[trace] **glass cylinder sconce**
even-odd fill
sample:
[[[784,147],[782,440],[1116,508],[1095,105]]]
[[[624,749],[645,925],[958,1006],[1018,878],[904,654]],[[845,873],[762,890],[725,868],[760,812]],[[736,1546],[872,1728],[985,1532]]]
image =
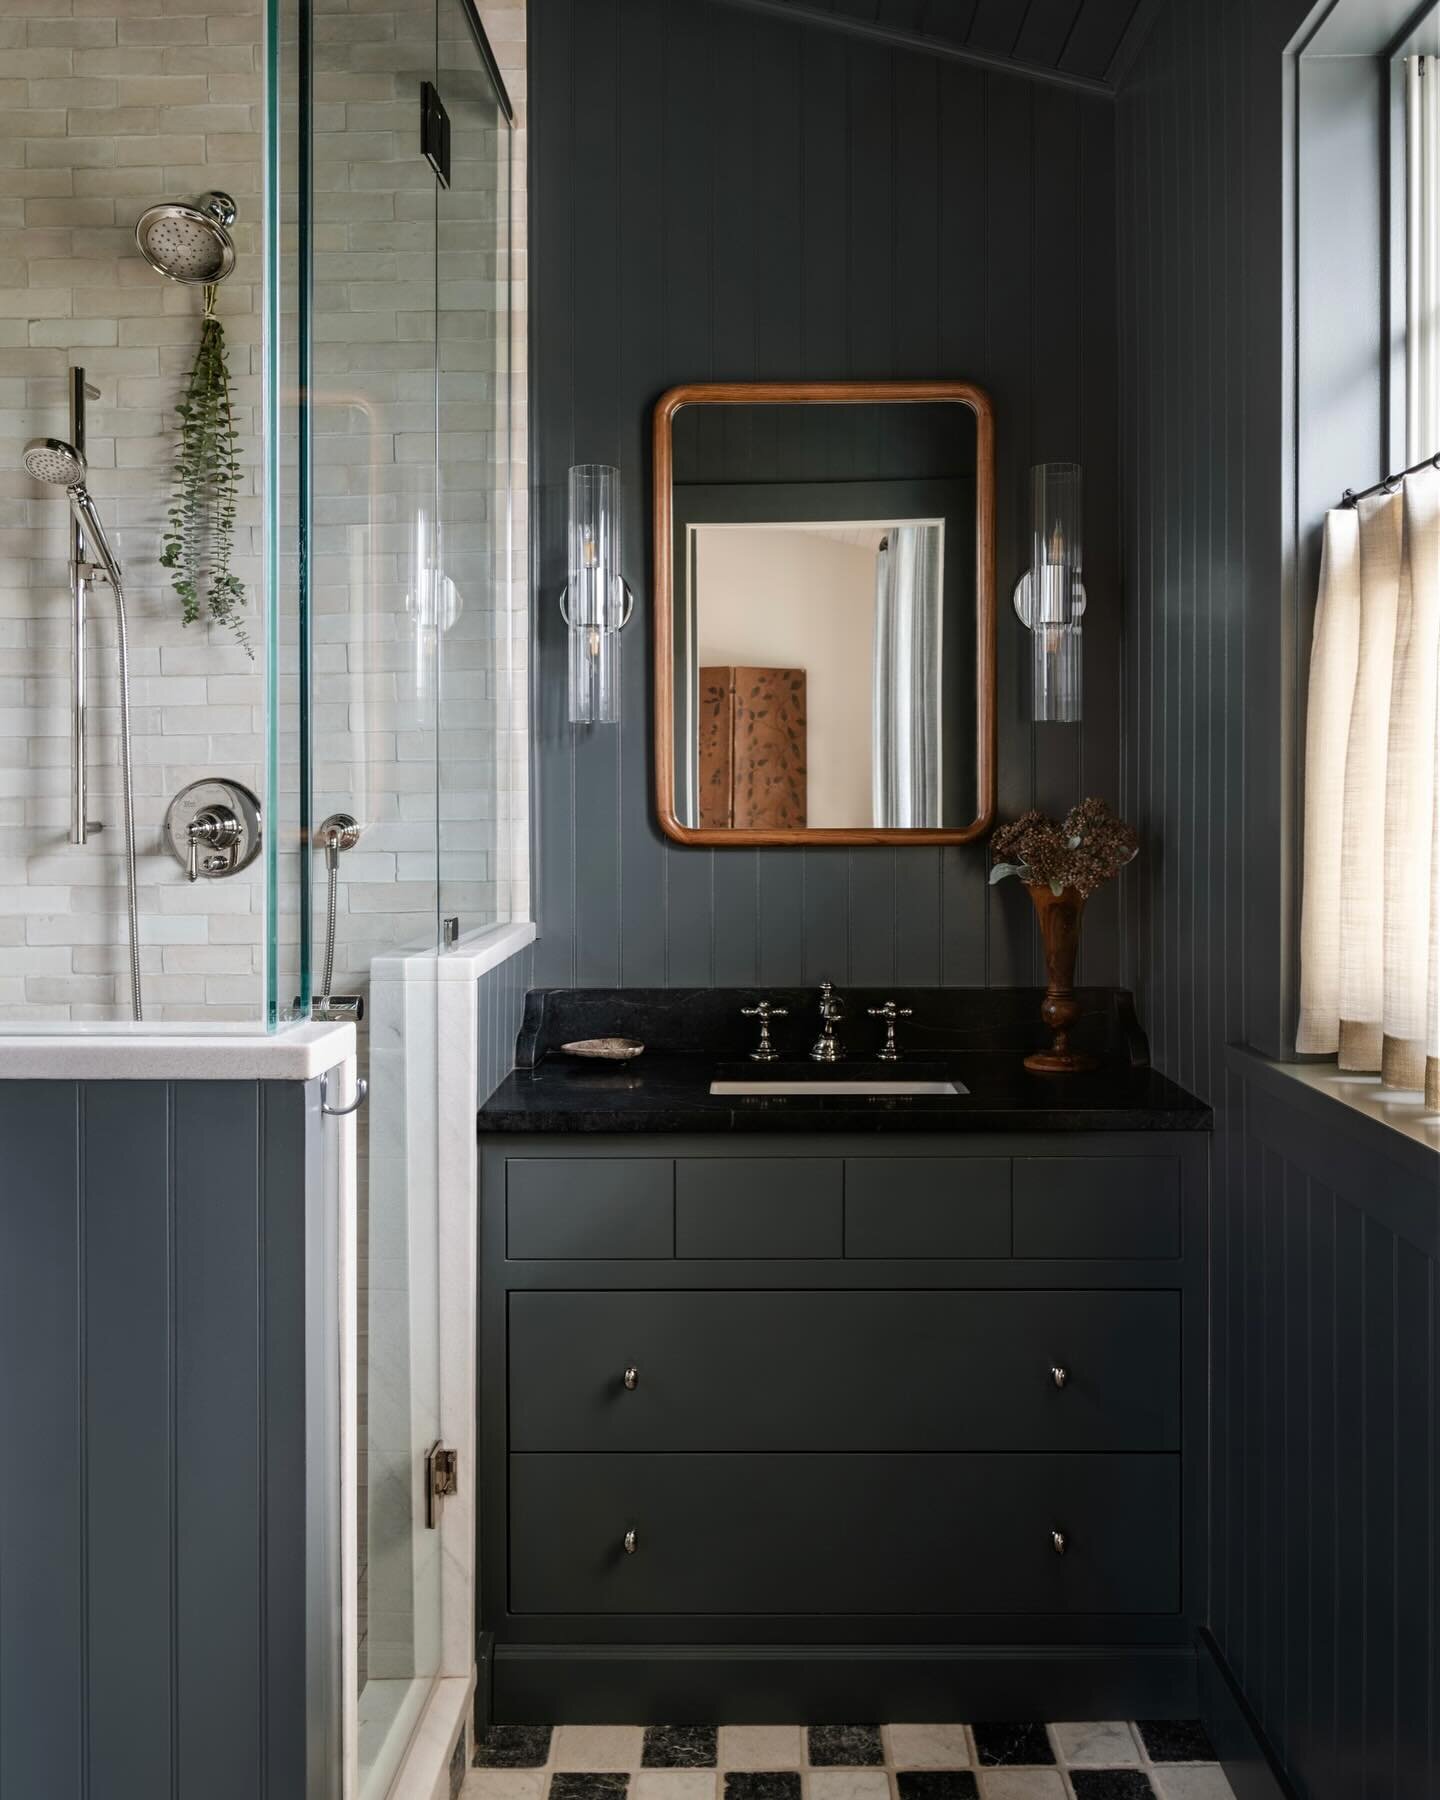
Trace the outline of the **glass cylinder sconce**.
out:
[[[572,723],[618,723],[620,715],[621,631],[630,617],[634,599],[620,572],[620,470],[603,464],[581,464],[570,468],[568,491],[568,580],[560,606],[569,629],[569,718]]]
[[[1077,722],[1081,719],[1082,681],[1081,621],[1087,601],[1082,580],[1082,470],[1077,463],[1045,463],[1031,469],[1031,504],[1030,565],[1014,591],[1015,612],[1032,634],[1032,718],[1038,722]]]

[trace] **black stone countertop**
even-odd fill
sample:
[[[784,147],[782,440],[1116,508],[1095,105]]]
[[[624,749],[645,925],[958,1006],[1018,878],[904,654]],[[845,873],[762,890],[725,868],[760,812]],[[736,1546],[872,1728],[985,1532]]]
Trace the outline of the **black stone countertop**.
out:
[[[531,992],[517,1049],[517,1066],[480,1110],[481,1133],[1137,1131],[1210,1130],[1213,1115],[1206,1104],[1148,1066],[1148,1047],[1127,992],[1117,989],[1078,989],[1083,1015],[1074,1041],[1102,1059],[1097,1071],[1061,1076],[1032,1074],[1023,1067],[1023,1054],[1044,1042],[1037,989],[840,991],[847,1012],[839,1030],[848,1056],[832,1067],[807,1061],[803,1052],[817,1030],[814,990],[545,990]],[[707,1089],[715,1079],[956,1079],[970,1091],[960,1096],[712,1096]],[[760,1065],[746,1059],[756,1028],[739,1010],[762,996],[790,1009],[772,1028],[783,1061]],[[614,1064],[566,1056],[559,1046],[574,1039],[614,1035],[644,1040],[647,1053],[629,1064]],[[899,1026],[904,1058],[895,1065],[876,1060],[881,1028],[867,1010],[890,996],[913,1011]]]
[[[747,1070],[701,1055],[647,1055],[625,1066],[602,1064],[555,1055],[533,1069],[514,1071],[479,1111],[481,1133],[881,1132],[1138,1131],[1210,1130],[1212,1113],[1207,1105],[1149,1067],[1107,1066],[1091,1073],[1056,1076],[1031,1075],[1014,1054],[970,1053],[889,1065],[855,1059],[834,1067],[750,1064]],[[971,1090],[965,1095],[901,1097],[711,1096],[710,1080],[720,1077],[930,1079],[941,1073]]]

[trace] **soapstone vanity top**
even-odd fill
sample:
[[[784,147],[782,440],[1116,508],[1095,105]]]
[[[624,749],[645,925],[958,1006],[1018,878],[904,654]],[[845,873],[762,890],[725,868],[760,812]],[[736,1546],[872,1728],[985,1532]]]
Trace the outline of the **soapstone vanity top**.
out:
[[[806,1059],[816,1028],[816,989],[532,990],[517,1047],[517,1066],[478,1112],[483,1133],[805,1132],[1208,1131],[1213,1120],[1209,1106],[1149,1066],[1148,1047],[1127,991],[1109,988],[1076,990],[1083,1011],[1074,1041],[1102,1058],[1091,1073],[1037,1076],[1023,1068],[1021,1057],[1046,1039],[1039,1017],[1041,989],[842,989],[844,1061],[827,1067]],[[712,1079],[848,1080],[944,1077],[969,1090],[955,1095],[712,1095]],[[643,1040],[646,1054],[623,1066],[565,1056],[560,1044],[610,1034]],[[763,998],[786,1010],[771,1026],[780,1060],[765,1064],[748,1060],[756,1029],[741,1010]],[[902,1061],[878,1061],[883,1032],[867,1010],[892,998],[912,1012],[901,1024]]]

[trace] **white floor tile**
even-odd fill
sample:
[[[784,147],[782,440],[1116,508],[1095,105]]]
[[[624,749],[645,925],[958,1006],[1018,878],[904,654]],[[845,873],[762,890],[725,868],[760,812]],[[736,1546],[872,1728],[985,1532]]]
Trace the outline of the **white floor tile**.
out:
[[[806,1773],[805,1786],[810,1800],[890,1800],[890,1779],[883,1768],[816,1769]]]
[[[942,1768],[961,1769],[969,1767],[971,1762],[969,1745],[965,1727],[960,1724],[898,1724],[884,1727],[882,1734],[886,1741],[888,1760],[898,1769]]]
[[[1103,1722],[1064,1722],[1051,1724],[1050,1730],[1062,1762],[1081,1767],[1109,1767],[1132,1766],[1140,1762],[1139,1746],[1128,1724],[1122,1721]]]
[[[540,1800],[547,1777],[543,1769],[517,1770],[478,1768],[468,1772],[461,1790],[462,1800]]]
[[[984,1800],[1066,1800],[1066,1785],[1058,1770],[1031,1768],[1017,1769],[990,1769],[981,1772],[980,1786]]]
[[[801,1764],[802,1732],[799,1725],[735,1725],[720,1727],[718,1751],[720,1767],[738,1770],[785,1770],[799,1768]]]
[[[1233,1790],[1219,1765],[1167,1767],[1157,1765],[1150,1769],[1151,1780],[1162,1800],[1234,1800]]]
[[[640,1770],[633,1780],[629,1792],[630,1800],[714,1800],[717,1792],[717,1773],[715,1769],[687,1770]]]
[[[594,1772],[635,1770],[640,1766],[643,1743],[643,1726],[562,1725],[556,1728],[551,1750],[551,1767],[556,1770]]]

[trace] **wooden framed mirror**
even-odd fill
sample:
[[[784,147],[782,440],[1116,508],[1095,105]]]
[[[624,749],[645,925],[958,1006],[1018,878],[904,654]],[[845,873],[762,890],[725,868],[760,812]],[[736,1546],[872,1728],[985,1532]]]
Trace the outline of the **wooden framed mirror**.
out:
[[[655,773],[659,822],[670,839],[692,845],[959,844],[984,836],[992,823],[995,783],[994,420],[988,395],[968,382],[707,383],[664,393],[654,413]]]

